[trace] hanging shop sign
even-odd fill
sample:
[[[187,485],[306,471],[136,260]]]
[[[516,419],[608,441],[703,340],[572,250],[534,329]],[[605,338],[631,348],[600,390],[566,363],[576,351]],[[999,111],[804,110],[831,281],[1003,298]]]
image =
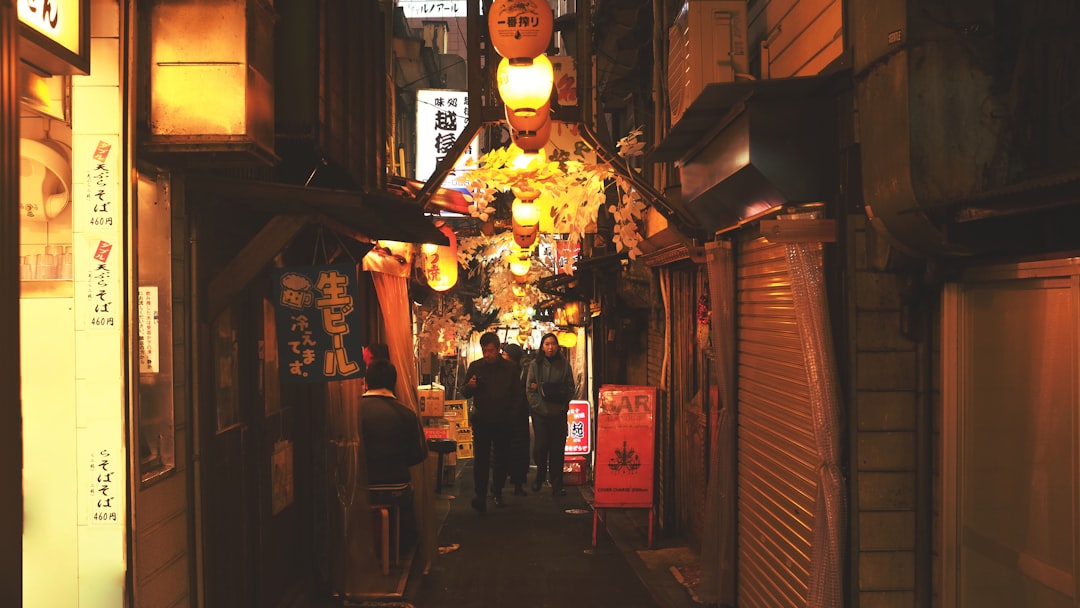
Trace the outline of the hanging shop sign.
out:
[[[280,376],[285,382],[324,382],[361,377],[363,372],[361,321],[355,269],[351,264],[338,264],[306,267],[291,267],[275,270],[274,275],[274,301]]]
[[[583,400],[571,400],[567,414],[568,432],[564,454],[569,455],[578,455],[591,453],[592,447],[591,420],[591,405],[589,401]]]
[[[468,14],[466,0],[398,0],[397,6],[402,9],[406,18],[417,18],[422,19],[464,17]]]
[[[18,0],[17,5],[18,18],[21,24],[20,31],[22,42],[19,49],[20,57],[27,62],[50,74],[87,74],[89,69],[89,0]]]
[[[468,95],[467,91],[458,91],[443,89],[421,89],[417,91],[416,130],[417,135],[415,179],[426,181],[435,170],[438,164],[449,152],[468,123],[469,118]],[[454,168],[443,182],[442,187],[460,189],[465,188],[466,161],[478,158],[479,138],[475,136],[460,157],[456,160]]]
[[[599,407],[597,415],[595,479],[595,507],[652,508],[654,490],[655,418],[657,399],[657,388],[645,386],[602,385],[599,392]]]

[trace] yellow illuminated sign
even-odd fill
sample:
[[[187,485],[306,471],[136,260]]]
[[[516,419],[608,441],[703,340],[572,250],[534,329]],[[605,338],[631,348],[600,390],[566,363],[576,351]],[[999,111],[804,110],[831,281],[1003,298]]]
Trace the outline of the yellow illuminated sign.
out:
[[[18,0],[18,20],[77,56],[80,51],[80,38],[82,0]]]

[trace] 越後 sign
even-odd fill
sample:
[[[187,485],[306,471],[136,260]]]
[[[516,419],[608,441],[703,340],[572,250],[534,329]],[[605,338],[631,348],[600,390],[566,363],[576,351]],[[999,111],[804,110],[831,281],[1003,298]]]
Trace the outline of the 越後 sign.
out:
[[[597,417],[595,464],[595,507],[652,508],[654,487],[653,480],[655,446],[655,416],[657,400],[657,388],[645,386],[605,385],[600,387]]]
[[[355,266],[348,264],[279,268],[274,273],[274,301],[280,371],[281,378],[287,382],[322,382],[362,377],[363,371],[361,321],[358,305]]]
[[[567,414],[568,432],[564,451],[566,455],[590,454],[592,447],[592,439],[590,425],[591,404],[584,400],[571,400]]]
[[[439,162],[448,154],[467,125],[469,119],[468,92],[443,89],[421,89],[417,91],[416,131],[417,135],[415,176],[418,180],[427,181],[435,170]],[[455,159],[454,168],[441,185],[448,188],[464,188],[465,163],[468,159],[477,159],[478,146],[478,137],[474,137],[459,158]]]

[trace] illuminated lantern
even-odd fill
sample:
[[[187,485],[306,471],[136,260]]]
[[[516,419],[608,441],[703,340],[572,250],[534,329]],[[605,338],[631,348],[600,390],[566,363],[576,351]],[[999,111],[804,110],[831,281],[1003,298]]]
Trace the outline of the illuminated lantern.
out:
[[[536,153],[546,145],[550,139],[552,127],[552,121],[548,118],[538,129],[531,131],[521,131],[511,128],[511,138],[513,143],[521,148],[524,153]]]
[[[562,309],[565,316],[565,323],[568,325],[585,325],[582,304],[578,301],[572,300],[564,303]]]
[[[527,290],[524,285],[514,284],[512,287],[512,292],[515,297],[523,297],[527,294]]]
[[[519,251],[521,252],[512,253],[509,260],[509,268],[512,274],[516,277],[526,277],[531,269],[531,257],[528,251]]]
[[[529,249],[535,244],[538,234],[538,223],[531,226],[524,226],[518,223],[516,219],[512,218],[512,225],[514,241],[517,246],[523,249]]]
[[[517,116],[528,117],[536,115],[541,107],[549,103],[553,87],[553,68],[549,59],[544,55],[540,55],[528,66],[514,66],[505,58],[500,61],[496,74],[499,95],[506,107]]]
[[[577,342],[577,333],[574,331],[562,331],[557,333],[557,339],[560,346],[567,348],[572,348],[576,346]]]
[[[550,44],[553,28],[553,15],[547,0],[494,0],[488,10],[488,27],[491,44],[498,54],[515,64],[527,65],[536,57],[546,52]]]
[[[512,217],[514,222],[525,228],[530,228],[538,225],[540,221],[540,208],[532,202],[528,202],[518,198],[515,198],[512,204]]]
[[[536,109],[536,113],[530,116],[519,116],[513,113],[509,108],[505,108],[505,113],[506,121],[512,131],[537,131],[546,122],[550,122],[551,118],[550,99],[542,106]]]
[[[423,254],[423,272],[429,286],[434,290],[440,292],[448,290],[456,284],[458,278],[457,245],[456,237],[452,229],[444,222],[438,222],[437,227],[449,240],[449,245],[437,245],[426,243],[420,247]]]

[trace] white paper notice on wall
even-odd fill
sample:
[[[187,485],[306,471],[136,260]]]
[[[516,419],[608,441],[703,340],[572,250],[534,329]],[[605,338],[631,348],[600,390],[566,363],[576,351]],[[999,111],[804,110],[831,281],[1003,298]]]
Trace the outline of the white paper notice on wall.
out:
[[[158,303],[158,286],[139,286],[138,291],[138,320],[139,342],[139,360],[140,374],[155,374],[159,372],[159,361],[160,357]]]
[[[101,445],[91,448],[89,455],[88,496],[85,503],[87,507],[87,525],[120,525],[124,523],[122,515],[123,501],[123,493],[125,489],[125,477],[123,467],[123,452],[119,448]]]

